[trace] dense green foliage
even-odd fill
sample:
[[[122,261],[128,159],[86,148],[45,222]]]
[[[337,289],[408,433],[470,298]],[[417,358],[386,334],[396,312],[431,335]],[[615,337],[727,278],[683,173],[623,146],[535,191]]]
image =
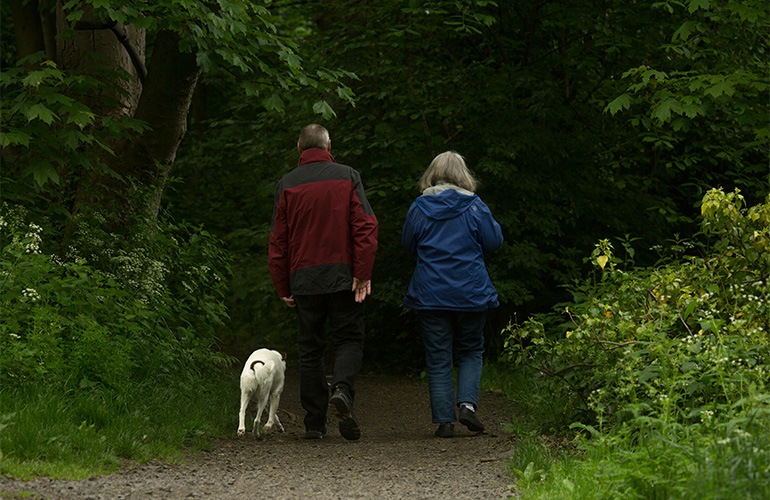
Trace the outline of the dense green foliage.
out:
[[[120,85],[132,76],[116,69],[102,56],[86,55],[93,63],[88,70],[65,68],[40,52],[15,61],[8,34],[12,32],[9,12],[22,4],[2,4],[3,61],[0,147],[2,151],[0,218],[0,451],[4,473],[20,474],[81,475],[114,467],[121,459],[145,459],[180,451],[191,440],[225,432],[223,406],[233,407],[237,385],[230,369],[234,360],[215,348],[228,316],[224,301],[230,276],[230,257],[219,240],[199,225],[174,219],[163,210],[158,217],[130,208],[148,202],[147,183],[119,162],[120,147],[160,133],[126,112],[129,90]],[[180,53],[192,52],[205,71],[241,72],[240,90],[275,106],[273,88],[334,88],[342,99],[350,92],[336,79],[343,71],[305,72],[294,52],[295,39],[276,27],[276,20],[289,27],[293,20],[276,18],[262,6],[224,0],[215,5],[196,2],[65,2],[67,20],[73,24],[94,11],[99,22],[87,29],[127,24],[146,30],[151,54],[160,31],[174,31]],[[323,115],[331,112],[326,103],[307,103]],[[98,181],[89,193],[81,189],[85,178]],[[44,16],[55,4],[36,3]],[[61,33],[62,40],[75,36],[71,30]],[[54,419],[56,424],[39,426]]]
[[[0,299],[4,314],[0,329],[0,382],[4,385],[34,385],[43,382],[83,387],[99,384],[119,390],[138,381],[166,376],[192,375],[220,363],[218,355],[208,350],[214,339],[215,326],[222,324],[227,314],[221,304],[227,273],[226,256],[207,233],[189,227],[166,225],[154,231],[123,237],[98,231],[84,221],[64,256],[58,257],[44,237],[51,224],[45,219],[32,219],[24,208],[4,204],[0,211],[0,229],[4,243],[0,265]]]
[[[21,207],[4,203],[0,208],[0,240],[2,244],[0,264],[0,393],[0,473],[18,475],[84,476],[117,467],[122,460],[175,455],[184,447],[233,426],[219,409],[236,405],[237,382],[228,368],[230,359],[212,349],[215,330],[227,318],[222,301],[228,274],[227,257],[210,234],[192,227],[161,222],[154,230],[126,237],[97,231],[98,224],[80,223],[76,237],[62,257],[56,253],[58,243],[47,238],[53,231],[50,221]]]
[[[628,234],[635,242],[637,264],[653,264],[657,255],[648,249],[674,234],[693,234],[701,193],[714,186],[739,187],[752,203],[761,200],[767,190],[767,41],[760,27],[767,25],[768,15],[760,2],[610,3],[570,5],[566,10],[558,3],[461,1],[339,2],[313,11],[313,2],[300,7],[317,21],[302,31],[301,57],[354,72],[357,78],[347,81],[356,94],[355,108],[331,94],[322,94],[337,114],[323,123],[331,130],[334,157],[361,170],[371,202],[380,222],[380,249],[374,277],[374,295],[368,305],[371,361],[418,367],[420,354],[413,317],[399,305],[412,267],[399,242],[404,215],[416,192],[417,179],[435,154],[451,148],[464,155],[482,183],[479,192],[502,225],[507,242],[488,262],[504,305],[489,316],[490,355],[499,353],[500,331],[513,317],[523,318],[567,297],[559,286],[584,272],[583,257],[599,239]],[[235,338],[253,338],[279,342],[288,335],[285,312],[276,303],[264,263],[275,181],[296,163],[295,140],[301,126],[314,119],[302,104],[322,97],[307,90],[283,93],[283,114],[269,114],[261,102],[227,97],[228,75],[205,81],[210,98],[205,119],[194,124],[200,135],[183,146],[178,163],[184,184],[168,196],[178,210],[222,236],[236,255],[232,302]],[[284,6],[280,12],[293,16],[291,7]]]
[[[263,345],[293,351],[295,318],[276,297],[265,266],[275,181],[297,163],[295,140],[302,125],[318,121],[330,129],[336,159],[360,170],[381,227],[373,296],[367,300],[367,369],[412,370],[422,366],[418,329],[400,301],[413,267],[400,246],[401,225],[421,174],[435,154],[451,149],[462,153],[480,180],[479,193],[503,227],[506,243],[487,263],[503,304],[488,317],[489,356],[504,354],[491,377],[512,394],[522,410],[512,429],[522,438],[513,466],[522,492],[545,497],[712,497],[735,491],[760,496],[768,475],[768,241],[770,121],[768,66],[770,11],[765,0],[606,1],[602,2],[455,0],[216,2],[89,1],[102,19],[146,28],[149,55],[160,31],[171,30],[203,69],[159,217],[130,217],[111,198],[141,204],[148,196],[145,185],[128,171],[116,172],[117,145],[153,137],[147,124],[121,112],[101,113],[127,92],[114,83],[131,77],[104,64],[87,73],[64,69],[38,53],[17,62],[11,52],[9,2],[2,3],[0,266],[0,445],[5,474],[81,474],[114,466],[121,460],[171,454],[193,437],[233,431],[214,410],[234,389],[229,357]],[[541,432],[561,434],[576,421],[585,460],[563,460],[539,438]],[[77,210],[79,181],[94,172],[108,187],[88,210]],[[69,20],[87,15],[82,3],[70,1]],[[70,472],[55,469],[82,455]]]
[[[694,255],[687,251],[650,268],[622,270],[607,241],[599,244],[592,258],[599,275],[571,286],[572,302],[551,314],[539,316],[508,328],[507,348],[513,363],[536,368],[549,390],[565,404],[560,423],[587,430],[587,463],[569,471],[539,471],[538,475],[556,474],[543,497],[560,497],[565,494],[561,479],[580,485],[569,496],[583,497],[631,495],[639,498],[704,496],[708,498],[763,498],[770,490],[770,448],[766,439],[770,431],[770,285],[770,196],[765,203],[745,209],[741,194],[712,190],[703,199],[702,237],[695,240],[699,251]],[[597,488],[576,478],[587,470],[601,478],[600,494],[580,488]],[[534,475],[527,476],[524,463],[520,477],[534,486]],[[679,252],[687,247],[680,241]]]
[[[92,76],[63,71],[39,53],[22,59],[17,66],[4,69],[0,77],[0,87],[3,92],[0,146],[4,149],[3,196],[5,200],[22,200],[28,205],[38,202],[37,210],[59,212],[72,203],[66,197],[66,187],[73,180],[68,177],[84,171],[106,168],[100,154],[113,152],[109,143],[147,129],[144,124],[127,116],[98,116],[82,99],[82,94],[108,94],[117,87]],[[120,72],[104,74],[107,79],[124,77]],[[65,189],[53,190],[50,185],[59,185]],[[33,193],[44,194],[45,198],[35,197]],[[48,207],[52,200],[56,205]]]

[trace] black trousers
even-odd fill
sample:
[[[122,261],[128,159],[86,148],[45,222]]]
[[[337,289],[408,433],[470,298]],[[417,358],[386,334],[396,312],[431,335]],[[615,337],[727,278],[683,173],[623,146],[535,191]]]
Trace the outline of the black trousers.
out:
[[[342,384],[348,391],[351,398],[355,397],[354,390],[356,379],[362,365],[364,341],[364,304],[355,302],[353,291],[341,291],[328,294],[294,296],[299,323],[298,339],[300,362],[300,397],[302,405],[306,412],[304,423],[306,429],[317,430],[325,429],[329,394],[326,378],[325,355],[327,344],[327,332],[326,328],[328,319],[328,339],[333,343],[334,359],[332,386]]]

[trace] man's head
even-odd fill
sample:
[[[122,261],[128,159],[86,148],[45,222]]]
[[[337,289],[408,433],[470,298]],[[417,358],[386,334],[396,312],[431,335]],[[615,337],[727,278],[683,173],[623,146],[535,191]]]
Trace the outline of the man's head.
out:
[[[316,124],[311,124],[304,127],[301,132],[297,144],[297,148],[300,153],[311,148],[318,148],[330,151],[331,149],[331,141],[328,131],[323,126]]]

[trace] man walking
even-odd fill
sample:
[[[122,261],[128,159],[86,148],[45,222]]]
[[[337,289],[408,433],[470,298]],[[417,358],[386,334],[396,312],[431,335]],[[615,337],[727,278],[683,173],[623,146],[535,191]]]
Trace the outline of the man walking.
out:
[[[363,301],[371,292],[371,278],[377,248],[378,222],[365,196],[360,174],[351,167],[337,163],[331,155],[331,141],[328,131],[320,125],[312,124],[302,129],[297,145],[300,156],[297,168],[282,177],[276,188],[269,248],[269,270],[278,296],[290,307],[296,307],[299,324],[300,398],[306,413],[304,421],[307,438],[322,438],[326,433],[326,416],[329,405],[334,408],[338,417],[340,434],[347,440],[360,439],[360,428],[353,409],[356,379],[362,363],[364,336]],[[325,329],[327,318],[334,350],[333,391],[329,399],[324,356],[327,342]]]

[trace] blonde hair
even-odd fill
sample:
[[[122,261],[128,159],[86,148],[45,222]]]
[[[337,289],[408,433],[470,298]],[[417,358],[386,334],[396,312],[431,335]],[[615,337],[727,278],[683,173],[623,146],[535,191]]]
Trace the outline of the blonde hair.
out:
[[[298,141],[298,147],[300,151],[303,151],[310,148],[315,148],[328,149],[328,144],[330,139],[329,132],[323,126],[316,124],[311,124],[304,127],[301,132]]]
[[[471,192],[475,192],[477,186],[477,182],[467,167],[464,158],[459,154],[453,151],[447,151],[436,156],[421,177],[419,184],[420,190],[423,191],[427,188],[441,184],[452,184]]]

